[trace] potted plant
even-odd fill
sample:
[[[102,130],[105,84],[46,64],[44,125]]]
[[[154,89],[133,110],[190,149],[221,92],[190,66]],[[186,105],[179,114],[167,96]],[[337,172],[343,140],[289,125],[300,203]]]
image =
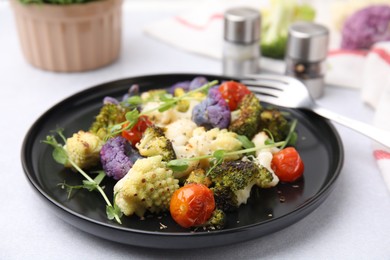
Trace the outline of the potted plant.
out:
[[[28,62],[37,67],[45,70],[63,72],[72,72],[90,70],[98,68],[109,64],[118,58],[120,52],[121,42],[121,14],[122,0],[11,0],[11,4],[13,9],[21,46],[24,55]]]

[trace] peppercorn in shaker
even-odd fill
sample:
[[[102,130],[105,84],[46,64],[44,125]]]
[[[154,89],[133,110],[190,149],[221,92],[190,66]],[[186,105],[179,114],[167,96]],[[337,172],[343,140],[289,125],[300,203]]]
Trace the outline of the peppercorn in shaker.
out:
[[[286,50],[286,74],[295,77],[300,80],[307,86],[308,90],[313,98],[318,98],[323,95],[324,87],[325,62],[328,50],[329,32],[327,28],[321,25],[309,22],[297,22],[289,27],[287,47]]]
[[[224,37],[223,60],[223,74],[230,76],[242,76],[246,74],[250,74],[257,73],[259,69],[260,45],[259,46],[260,32],[260,25],[261,21],[260,16],[260,12],[257,10],[249,8],[233,8],[226,11],[224,15]]]

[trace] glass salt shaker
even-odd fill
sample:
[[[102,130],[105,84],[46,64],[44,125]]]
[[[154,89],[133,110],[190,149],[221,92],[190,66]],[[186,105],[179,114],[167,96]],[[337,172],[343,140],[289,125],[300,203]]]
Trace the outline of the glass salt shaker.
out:
[[[329,35],[328,29],[322,25],[310,22],[297,22],[289,27],[288,36],[288,40],[286,50],[286,75],[295,77],[303,82],[307,87],[309,92],[313,98],[318,98],[322,96],[324,91],[324,85],[325,63],[328,51]]]
[[[260,28],[261,20],[259,11],[251,8],[239,7],[241,8],[233,8],[226,11],[224,15],[224,35],[223,58],[223,74],[230,76],[242,76],[248,74],[253,74],[259,72],[259,67],[260,47],[259,43],[260,37]]]

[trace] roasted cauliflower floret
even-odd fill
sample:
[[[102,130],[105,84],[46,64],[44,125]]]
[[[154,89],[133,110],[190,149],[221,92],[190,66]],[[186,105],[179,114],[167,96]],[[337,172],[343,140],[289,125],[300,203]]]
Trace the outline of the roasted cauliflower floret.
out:
[[[192,134],[194,130],[197,126],[196,125],[192,120],[188,119],[180,119],[166,126],[165,131],[165,136],[170,140],[171,140],[174,150],[176,145],[177,146],[186,145],[188,141],[192,136]]]
[[[149,126],[145,131],[142,136],[141,141],[135,145],[141,155],[151,157],[149,156],[161,155],[163,160],[166,161],[172,160],[176,158],[175,152],[169,139],[165,137],[163,130],[159,127],[155,126]]]
[[[207,131],[202,127],[197,127],[193,132],[193,136],[188,141],[189,145],[195,149],[198,156],[206,155],[210,155],[217,150],[223,150],[227,152],[241,150],[242,144],[237,138],[237,134],[233,132],[230,132],[226,129],[222,129],[214,128],[208,131]],[[225,160],[234,160],[238,159],[239,155],[234,155],[230,156],[226,156]]]
[[[128,216],[135,214],[140,217],[143,217],[146,211],[153,213],[157,213],[169,209],[170,200],[172,195],[179,187],[178,180],[173,177],[171,170],[166,167],[166,163],[162,160],[162,156],[154,156],[141,159],[138,159],[130,170],[114,187],[115,202],[123,213]]]
[[[100,159],[100,155],[99,154],[103,144],[103,141],[95,134],[87,132],[81,130],[76,133],[74,133],[72,137],[67,138],[64,148],[70,160],[72,160],[76,165],[82,169],[88,169],[95,166],[99,163]],[[64,164],[65,167],[72,168],[72,166],[69,161]]]

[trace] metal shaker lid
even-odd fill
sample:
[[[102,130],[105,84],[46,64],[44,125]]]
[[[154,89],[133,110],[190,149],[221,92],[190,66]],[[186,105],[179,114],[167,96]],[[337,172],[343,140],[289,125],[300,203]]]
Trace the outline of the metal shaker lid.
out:
[[[260,11],[249,8],[242,7],[236,8],[229,9],[225,12],[224,17],[224,38],[226,41],[244,44],[249,44],[259,40],[260,38],[260,25],[261,21],[260,16]]]
[[[291,58],[310,62],[314,62],[323,60],[327,57],[329,38],[329,33],[328,29],[324,26],[317,24],[309,22],[296,22],[289,27],[287,48],[286,52],[287,56]]]

